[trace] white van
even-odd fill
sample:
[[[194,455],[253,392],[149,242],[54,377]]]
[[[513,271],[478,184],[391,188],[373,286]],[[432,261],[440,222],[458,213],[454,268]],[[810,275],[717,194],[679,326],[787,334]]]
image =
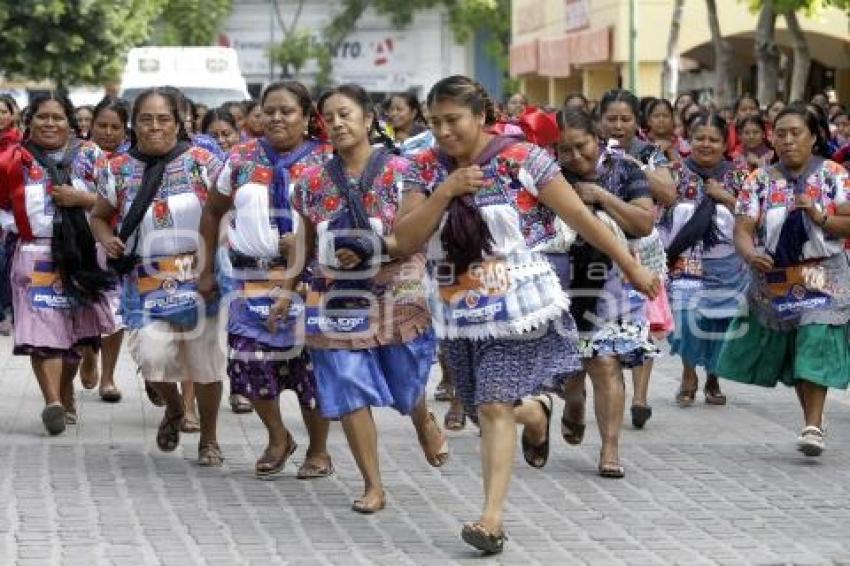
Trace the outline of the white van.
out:
[[[236,51],[226,47],[142,47],[130,49],[122,78],[120,96],[131,103],[144,90],[151,87],[172,86],[179,88],[192,102],[205,104],[210,108],[218,107],[224,102],[232,100],[246,100],[250,98],[245,80],[240,70]]]

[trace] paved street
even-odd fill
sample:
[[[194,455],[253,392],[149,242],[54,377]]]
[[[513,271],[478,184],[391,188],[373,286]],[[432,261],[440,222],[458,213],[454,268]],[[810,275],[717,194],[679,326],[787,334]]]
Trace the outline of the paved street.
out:
[[[331,479],[309,482],[295,480],[294,469],[304,456],[300,447],[285,476],[272,482],[253,479],[253,462],[264,446],[261,426],[255,415],[237,416],[223,407],[220,424],[222,445],[227,461],[223,469],[202,469],[195,465],[197,436],[183,435],[183,446],[171,455],[158,452],[153,439],[161,411],[148,403],[126,355],[118,368],[125,401],[112,407],[99,401],[95,392],[78,393],[80,424],[58,438],[46,438],[40,420],[41,398],[26,358],[12,357],[10,338],[0,339],[2,397],[0,401],[0,564],[445,564],[449,563],[560,564],[850,564],[850,396],[832,392],[828,412],[828,450],[822,458],[808,461],[793,449],[801,418],[792,390],[765,391],[725,384],[731,405],[680,410],[672,404],[677,372],[676,360],[662,359],[650,391],[655,415],[644,432],[627,427],[623,434],[625,480],[604,480],[595,474],[599,440],[592,421],[583,447],[568,447],[555,432],[549,465],[543,472],[518,464],[506,517],[510,539],[503,555],[495,560],[481,560],[459,540],[461,521],[475,518],[482,501],[476,430],[472,427],[451,437],[451,460],[441,471],[427,467],[409,422],[388,411],[378,411],[382,468],[388,490],[388,509],[373,517],[357,516],[348,509],[361,484],[338,424],[331,429],[331,448],[338,474]],[[292,395],[285,398],[287,421],[298,439],[306,439]],[[447,407],[436,403],[440,417]]]

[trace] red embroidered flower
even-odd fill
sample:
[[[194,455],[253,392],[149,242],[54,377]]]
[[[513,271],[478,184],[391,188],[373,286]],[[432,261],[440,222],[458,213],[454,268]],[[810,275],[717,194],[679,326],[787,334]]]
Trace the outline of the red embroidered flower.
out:
[[[389,169],[388,169],[384,174],[381,179],[382,184],[386,185],[390,185],[393,184],[395,178],[393,170]]]
[[[168,213],[168,206],[166,201],[161,200],[155,202],[153,208],[153,214],[156,219],[161,219],[167,217]]]
[[[819,187],[812,185],[808,185],[806,191],[807,195],[816,201],[820,199],[821,195],[821,190]]]
[[[507,176],[509,173],[509,169],[507,165],[504,161],[500,161],[498,166],[497,168],[497,172],[499,176]]]
[[[310,177],[308,185],[311,191],[317,191],[321,189],[321,178],[317,175],[315,175]]]
[[[340,204],[340,197],[336,196],[329,195],[324,198],[323,205],[326,211],[333,212],[337,210]]]
[[[290,174],[293,180],[297,181],[297,180],[302,174],[305,168],[303,164],[296,164],[290,168]]]
[[[436,175],[434,170],[430,168],[421,170],[421,177],[426,183],[430,183],[434,181]]]
[[[374,191],[369,191],[362,197],[364,205],[369,209],[372,209],[375,205],[377,201],[377,196]]]
[[[686,190],[685,194],[685,198],[692,200],[696,198],[696,192],[697,194],[696,187],[693,185],[689,185]]]
[[[262,167],[257,167],[253,172],[251,177],[251,181],[256,183],[263,184],[267,184],[271,182],[272,178],[272,173],[268,168]]]
[[[786,200],[786,196],[784,192],[778,191],[772,191],[770,197],[770,203],[778,205],[785,204]]]
[[[30,180],[37,182],[41,181],[45,177],[41,168],[33,164],[30,168],[28,175]]]
[[[519,210],[523,212],[527,212],[531,210],[537,206],[538,200],[536,197],[526,190],[523,189],[517,194],[516,203]]]

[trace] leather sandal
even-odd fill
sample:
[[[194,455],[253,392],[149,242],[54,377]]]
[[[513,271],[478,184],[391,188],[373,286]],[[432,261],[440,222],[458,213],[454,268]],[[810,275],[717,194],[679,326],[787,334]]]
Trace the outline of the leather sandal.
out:
[[[677,404],[680,408],[684,408],[692,406],[695,402],[696,388],[686,390],[686,389],[680,387],[676,395],[675,399]]]
[[[208,441],[203,443],[199,443],[198,452],[198,465],[206,467],[219,467],[223,465],[224,459],[221,449],[216,441]]]
[[[723,394],[716,376],[712,376],[710,375],[706,382],[703,390],[706,404],[713,405],[725,405],[727,401],[725,394]]]
[[[479,522],[473,522],[464,525],[461,532],[461,537],[463,541],[486,554],[490,555],[502,553],[504,547],[504,543],[508,537],[504,530],[499,533],[492,533],[488,530]]]
[[[444,428],[451,431],[459,431],[465,429],[466,419],[466,415],[462,406],[452,406],[446,414],[444,418]]]
[[[439,383],[435,390],[434,397],[435,401],[442,402],[447,402],[453,400],[453,396],[452,385],[444,383]]]
[[[233,413],[238,414],[247,414],[253,412],[253,406],[249,399],[241,395],[232,394],[229,398],[229,402]]]
[[[266,478],[277,475],[283,471],[286,462],[297,449],[297,444],[290,434],[288,437],[288,443],[287,448],[280,457],[274,457],[267,446],[262,456],[255,462],[255,475],[259,478]]]
[[[327,462],[320,464],[310,460],[310,456],[308,456],[298,469],[296,474],[296,478],[302,480],[317,479],[332,476],[335,471],[330,456],[327,454]]]
[[[550,444],[550,434],[549,432],[553,407],[553,400],[550,394],[544,394],[545,401],[539,398],[533,399],[542,406],[546,421],[546,427],[545,438],[542,443],[535,446],[531,445],[527,439],[524,430],[521,438],[522,450],[525,461],[530,466],[536,468],[543,468],[546,464],[548,460]]]
[[[598,472],[601,477],[616,479],[623,478],[625,474],[624,467],[618,462],[601,462],[598,468]]]
[[[175,415],[169,416],[167,410],[158,428],[156,440],[158,448],[164,452],[171,452],[175,450],[179,444],[180,428],[180,424],[183,418],[183,411]]]

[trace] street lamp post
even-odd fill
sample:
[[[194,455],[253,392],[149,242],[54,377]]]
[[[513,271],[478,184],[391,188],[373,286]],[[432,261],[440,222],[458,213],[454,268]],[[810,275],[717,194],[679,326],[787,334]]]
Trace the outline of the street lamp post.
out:
[[[637,17],[637,5],[636,0],[629,0],[629,78],[630,88],[635,95],[638,95],[637,82],[637,27],[636,23]]]

